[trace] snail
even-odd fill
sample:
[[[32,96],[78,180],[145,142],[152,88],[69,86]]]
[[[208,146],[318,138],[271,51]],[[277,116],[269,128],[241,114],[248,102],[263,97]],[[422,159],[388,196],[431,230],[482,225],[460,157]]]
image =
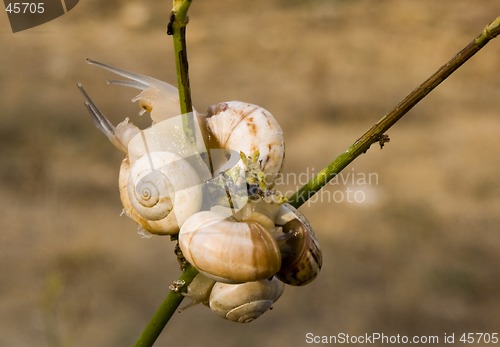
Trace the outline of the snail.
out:
[[[130,80],[109,80],[108,84],[114,84],[131,87],[142,91],[130,101],[134,102],[138,102],[141,108],[140,115],[144,114],[147,110],[150,114],[153,124],[157,123],[161,121],[180,114],[178,91],[175,87],[167,83],[148,76],[127,71],[112,66],[88,59],[87,60],[88,63],[99,67],[121,76]]]
[[[154,234],[176,234],[184,220],[201,208],[202,198],[202,177],[209,177],[208,169],[201,159],[196,160],[196,156],[204,147],[204,142],[192,145],[182,130],[182,119],[172,116],[179,112],[172,105],[177,100],[175,95],[176,89],[165,83],[146,76],[135,74],[93,61],[88,62],[131,79],[133,81],[111,81],[111,83],[134,87],[144,90],[132,100],[138,101],[143,109],[150,112],[154,125],[142,131],[126,119],[115,127],[111,123],[97,107],[81,85],[78,85],[85,98],[85,104],[91,114],[96,125],[110,140],[117,148],[126,154],[120,167],[119,182],[120,195],[125,214],[139,224],[140,228]],[[204,138],[198,130],[198,139]]]
[[[260,153],[257,160],[264,175],[264,181],[267,187],[271,188],[282,167],[284,156],[284,144],[283,133],[278,123],[271,113],[259,106],[239,101],[229,101],[210,106],[205,121],[208,132],[209,147],[230,150],[233,157],[241,152],[248,156],[256,152]],[[223,171],[227,166],[215,164],[216,171]],[[244,163],[240,160],[237,164],[244,169]]]
[[[142,91],[131,101],[137,101],[142,109],[140,113],[149,112],[152,120],[152,126],[142,131],[126,119],[115,127],[110,122],[97,107],[79,83],[78,86],[85,98],[85,105],[91,114],[96,125],[126,157],[122,162],[119,179],[120,194],[125,214],[139,224],[141,228],[154,234],[176,234],[186,219],[201,209],[204,198],[210,200],[210,196],[203,196],[204,187],[209,180],[234,167],[244,168],[245,164],[241,158],[247,156],[258,155],[255,161],[259,165],[262,172],[262,182],[266,188],[271,187],[282,166],[284,155],[283,133],[276,119],[266,110],[258,106],[237,101],[223,102],[209,107],[207,115],[201,115],[193,111],[192,131],[194,134],[195,144],[185,131],[180,112],[177,89],[169,84],[150,77],[126,71],[88,59],[88,63],[105,69],[128,79],[124,81],[113,80],[108,83],[136,88]],[[234,210],[238,210],[247,200],[240,198],[238,204]]]
[[[279,271],[275,275],[277,278],[287,284],[301,286],[309,283],[317,277],[322,265],[322,253],[319,247],[319,243],[311,226],[305,216],[288,203],[284,203],[280,208],[276,216],[275,221],[276,225],[281,228],[281,235],[276,237],[280,250],[282,258],[282,265]]]
[[[183,294],[193,302],[182,308],[182,310],[198,304],[200,303],[208,307],[209,303],[210,293],[216,282],[216,281],[200,273],[198,273],[187,287],[187,291]]]
[[[274,277],[270,279],[267,279],[239,284],[229,284],[216,282],[211,291],[209,301],[209,306],[211,310],[221,317],[233,321],[241,323],[247,323],[252,321],[270,309],[283,293],[285,285]]]
[[[209,278],[202,274],[198,274],[188,287],[187,292],[185,296],[191,299],[193,303],[183,309],[199,303],[209,306],[212,311],[221,317],[235,322],[246,323],[252,321],[270,309],[283,293],[284,289],[284,284],[274,277],[258,281],[248,282],[237,284],[230,284],[217,282]]]
[[[279,270],[281,265],[281,256],[277,243],[262,221],[265,217],[257,213],[241,220],[236,219],[233,215],[229,217],[215,211],[201,211],[189,217],[181,227],[178,238],[180,247],[187,261],[203,274],[219,282],[232,283],[239,283],[269,278]],[[274,224],[269,220],[268,227],[274,228]]]

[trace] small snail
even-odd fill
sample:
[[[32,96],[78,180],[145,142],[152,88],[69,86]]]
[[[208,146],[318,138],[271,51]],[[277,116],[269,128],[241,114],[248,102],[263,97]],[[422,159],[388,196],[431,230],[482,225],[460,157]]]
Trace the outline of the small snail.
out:
[[[281,252],[282,260],[282,265],[280,269],[275,276],[286,284],[301,286],[309,283],[317,277],[322,265],[322,253],[319,247],[319,243],[311,226],[303,214],[287,203],[280,206],[275,221],[276,225],[280,227],[283,233],[276,238]]]
[[[208,180],[234,167],[244,167],[239,153],[249,156],[258,154],[257,162],[262,171],[264,185],[268,188],[272,186],[282,166],[284,155],[283,133],[276,120],[269,112],[258,106],[237,101],[223,102],[210,107],[207,115],[198,115],[194,110],[194,136],[196,143],[192,143],[184,131],[179,109],[179,102],[177,89],[169,84],[150,77],[126,71],[104,64],[89,60],[87,62],[129,79],[125,81],[111,80],[109,84],[117,84],[142,90],[132,101],[137,101],[142,109],[140,113],[149,112],[152,119],[152,126],[142,131],[126,119],[115,127],[111,123],[96,106],[80,84],[78,86],[85,97],[85,104],[97,126],[119,150],[127,154],[121,165],[119,181],[120,194],[125,214],[139,224],[141,228],[155,234],[176,234],[186,219],[201,209],[203,200],[211,197],[203,197],[203,188]],[[245,203],[239,203],[236,210]],[[221,149],[224,155],[218,155]],[[208,156],[210,163],[205,162]]]
[[[274,277],[258,281],[241,283],[242,284],[230,284],[217,282],[200,273],[194,279],[188,287],[186,297],[192,300],[192,303],[182,309],[201,303],[206,306],[209,306],[212,311],[222,318],[241,323],[247,323],[252,321],[270,309],[283,293],[284,289],[284,284]]]
[[[238,283],[262,280],[272,276],[281,268],[281,255],[277,243],[271,234],[274,228],[273,221],[257,212],[240,219],[213,211],[201,211],[188,218],[182,226],[179,233],[179,245],[187,261],[208,277],[220,282],[231,283]]]
[[[274,277],[273,278],[252,282],[248,282],[240,284],[229,284],[217,282],[213,287],[210,294],[209,305],[210,309],[222,318],[241,323],[247,323],[252,321],[270,309],[283,293],[285,285]]]

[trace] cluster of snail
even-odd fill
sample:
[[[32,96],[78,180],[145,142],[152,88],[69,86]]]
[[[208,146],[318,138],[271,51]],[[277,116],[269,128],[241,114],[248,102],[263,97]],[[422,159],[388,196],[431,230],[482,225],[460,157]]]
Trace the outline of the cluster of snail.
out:
[[[200,272],[189,286],[186,295],[196,303],[203,303],[223,318],[239,322],[249,322],[268,310],[283,292],[285,284],[300,286],[311,282],[318,274],[322,264],[322,255],[314,232],[304,215],[287,203],[272,188],[283,162],[284,154],[283,132],[275,118],[266,110],[258,106],[238,101],[223,102],[209,107],[208,114],[202,115],[195,112],[181,116],[177,89],[165,82],[89,60],[88,62],[127,78],[129,80],[108,82],[142,90],[132,101],[138,101],[143,113],[149,112],[152,119],[151,127],[141,130],[126,119],[115,128],[93,102],[80,84],[78,86],[85,97],[85,104],[97,126],[125,156],[121,165],[119,177],[119,188],[125,214],[138,224],[141,232],[177,237],[182,256]]]

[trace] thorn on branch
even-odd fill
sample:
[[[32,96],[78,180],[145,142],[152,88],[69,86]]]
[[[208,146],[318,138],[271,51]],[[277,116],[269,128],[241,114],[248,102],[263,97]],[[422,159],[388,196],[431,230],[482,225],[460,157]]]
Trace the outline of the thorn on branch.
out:
[[[383,134],[379,136],[378,140],[379,146],[380,144],[380,149],[383,149],[384,145],[389,142],[390,142],[390,139],[388,135],[387,134]]]
[[[174,11],[171,12],[171,13],[169,22],[167,26],[167,35],[173,35],[174,31],[173,26],[176,18],[175,15]]]
[[[182,292],[186,284],[187,283],[183,280],[175,280],[169,285],[169,289],[174,292],[177,293],[178,293]]]

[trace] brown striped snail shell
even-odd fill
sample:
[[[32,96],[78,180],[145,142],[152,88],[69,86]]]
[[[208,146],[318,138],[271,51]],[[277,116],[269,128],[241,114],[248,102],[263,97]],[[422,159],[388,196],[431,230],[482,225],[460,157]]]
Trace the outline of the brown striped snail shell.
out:
[[[238,283],[261,280],[271,277],[281,268],[281,256],[277,243],[271,234],[272,230],[266,230],[265,224],[274,229],[273,223],[262,223],[263,217],[259,214],[253,214],[241,220],[213,211],[201,211],[188,218],[181,227],[178,238],[180,247],[186,260],[199,271],[208,277],[220,282],[231,283]]]
[[[282,259],[282,266],[275,276],[286,284],[297,286],[306,285],[315,279],[319,273],[322,265],[322,255],[317,238],[310,224],[303,214],[286,202],[281,207],[275,219],[276,226],[281,227],[281,233],[276,239],[280,248]]]
[[[237,164],[244,169],[243,164],[239,158],[240,152],[248,156],[258,151],[261,169],[265,175],[264,179],[267,187],[272,187],[276,178],[282,167],[284,156],[284,144],[283,131],[275,118],[270,112],[259,106],[239,101],[231,101],[220,103],[209,107],[205,120],[208,131],[209,148],[220,148],[232,151],[231,155],[236,156]],[[215,163],[215,171],[222,171],[229,167]]]

